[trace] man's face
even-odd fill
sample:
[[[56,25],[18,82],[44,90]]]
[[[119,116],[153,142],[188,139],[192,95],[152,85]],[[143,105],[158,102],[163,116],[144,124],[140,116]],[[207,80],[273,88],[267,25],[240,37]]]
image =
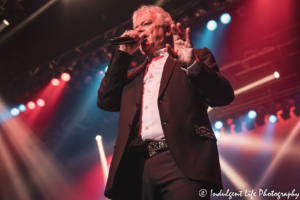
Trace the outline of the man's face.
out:
[[[141,33],[140,36],[144,36],[144,38],[139,48],[141,52],[145,55],[149,55],[154,53],[158,50],[166,46],[166,42],[167,36],[166,37],[167,32],[164,27],[160,24],[157,18],[155,13],[149,13],[151,14],[147,13],[143,14],[144,13],[138,13],[137,18],[133,26],[134,30],[135,30]]]

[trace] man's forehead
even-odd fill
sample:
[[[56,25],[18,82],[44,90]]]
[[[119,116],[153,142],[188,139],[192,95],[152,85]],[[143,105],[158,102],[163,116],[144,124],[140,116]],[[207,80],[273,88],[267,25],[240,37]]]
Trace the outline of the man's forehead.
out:
[[[140,12],[136,14],[136,20],[133,25],[134,25],[134,28],[138,25],[144,21],[149,20],[156,20],[156,14],[152,12]]]

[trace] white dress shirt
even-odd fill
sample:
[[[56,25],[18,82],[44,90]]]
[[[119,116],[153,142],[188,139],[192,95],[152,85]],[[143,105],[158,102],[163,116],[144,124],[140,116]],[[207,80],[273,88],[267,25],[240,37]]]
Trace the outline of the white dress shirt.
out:
[[[141,125],[140,129],[141,133],[142,140],[152,140],[157,141],[165,139],[164,136],[159,112],[158,107],[158,95],[161,82],[161,79],[164,66],[169,55],[166,50],[166,48],[163,48],[154,53],[154,58],[148,58],[148,60],[152,59],[147,66],[143,82],[144,84],[142,102]],[[186,74],[190,76],[194,76],[198,74],[201,70],[200,65],[196,60],[193,64],[186,69],[182,68],[186,73]]]

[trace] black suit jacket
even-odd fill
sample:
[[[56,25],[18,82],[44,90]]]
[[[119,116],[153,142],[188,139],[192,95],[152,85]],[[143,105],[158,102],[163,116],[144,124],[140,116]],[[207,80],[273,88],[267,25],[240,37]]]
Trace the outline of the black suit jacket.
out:
[[[159,92],[159,96],[157,101],[163,130],[171,153],[179,169],[190,179],[208,181],[214,184],[216,189],[222,188],[222,183],[218,152],[215,138],[207,113],[207,108],[206,103],[212,106],[225,106],[234,100],[234,93],[229,81],[219,73],[219,69],[211,52],[206,48],[202,49],[194,50],[194,54],[197,56],[201,63],[201,70],[199,74],[195,76],[187,76],[179,64],[175,63],[169,56],[164,67]],[[107,111],[120,111],[119,128],[105,193],[106,197],[113,198],[116,185],[119,180],[116,173],[122,166],[120,163],[122,158],[126,157],[126,148],[129,141],[133,120],[141,103],[144,73],[147,61],[138,67],[128,71],[133,56],[119,50],[114,50],[108,69],[98,91],[98,107]]]

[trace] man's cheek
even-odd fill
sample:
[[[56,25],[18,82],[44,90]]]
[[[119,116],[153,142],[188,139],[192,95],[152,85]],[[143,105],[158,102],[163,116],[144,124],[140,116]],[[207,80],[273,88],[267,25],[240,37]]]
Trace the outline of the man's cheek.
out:
[[[157,42],[161,43],[163,41],[163,37],[160,35],[156,35],[155,40]]]

